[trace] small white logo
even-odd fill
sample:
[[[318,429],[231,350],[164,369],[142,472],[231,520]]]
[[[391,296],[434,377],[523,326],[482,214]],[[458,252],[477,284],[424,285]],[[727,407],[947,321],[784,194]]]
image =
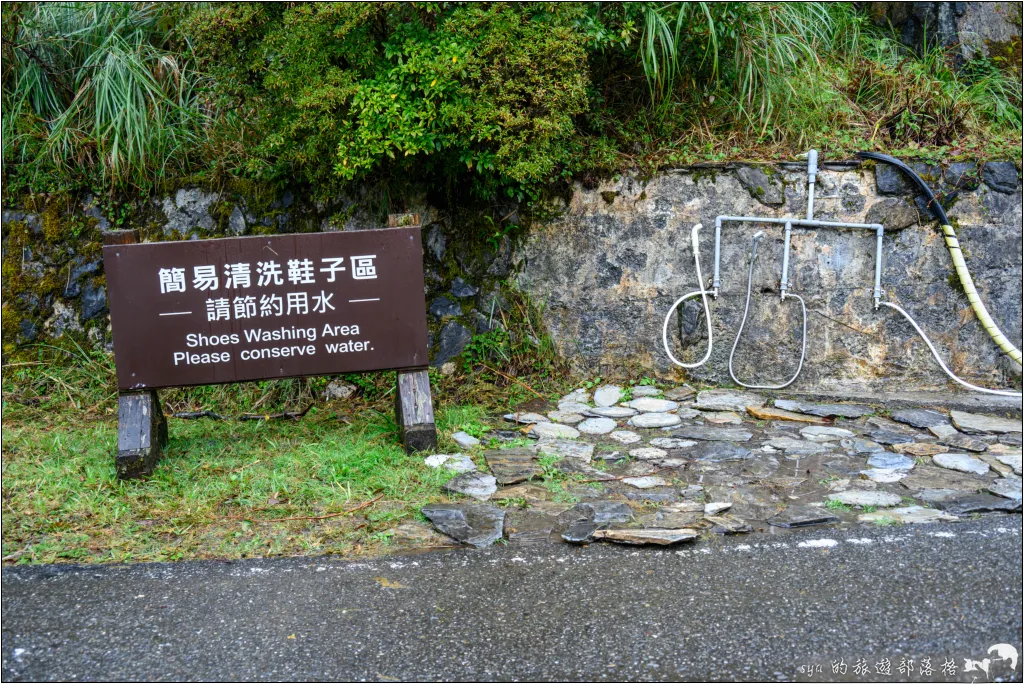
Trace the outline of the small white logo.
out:
[[[984,672],[987,678],[989,674],[990,659],[986,658],[980,661],[975,661],[966,657],[965,659],[963,671],[966,672],[979,671],[979,670]]]
[[[1009,660],[1012,671],[1016,672],[1018,661],[1018,652],[1015,647],[1009,644],[997,644],[990,647],[987,652],[989,654],[996,654],[994,660],[998,661],[1003,660]],[[988,658],[982,662],[989,663]]]

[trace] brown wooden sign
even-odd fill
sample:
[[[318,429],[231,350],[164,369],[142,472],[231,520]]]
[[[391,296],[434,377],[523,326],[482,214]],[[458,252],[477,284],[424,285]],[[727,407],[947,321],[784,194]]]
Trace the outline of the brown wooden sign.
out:
[[[219,239],[182,242],[105,245],[104,259],[119,389],[132,390],[374,370],[426,367],[428,360],[421,231],[415,228]]]

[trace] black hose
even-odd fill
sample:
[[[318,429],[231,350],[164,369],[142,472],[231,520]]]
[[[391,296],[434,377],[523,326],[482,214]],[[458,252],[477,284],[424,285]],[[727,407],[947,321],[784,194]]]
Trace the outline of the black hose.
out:
[[[944,210],[932,190],[918,174],[905,163],[898,159],[888,155],[867,151],[855,153],[860,158],[884,162],[895,166],[910,178],[928,200],[927,205],[941,225],[949,225],[949,220]]]

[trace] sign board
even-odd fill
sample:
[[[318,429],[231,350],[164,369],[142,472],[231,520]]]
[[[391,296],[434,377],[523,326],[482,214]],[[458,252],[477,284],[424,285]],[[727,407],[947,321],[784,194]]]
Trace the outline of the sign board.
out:
[[[426,315],[420,227],[379,230],[216,239],[182,242],[108,245],[103,248],[119,390],[133,390],[375,370],[425,367],[428,361]]]

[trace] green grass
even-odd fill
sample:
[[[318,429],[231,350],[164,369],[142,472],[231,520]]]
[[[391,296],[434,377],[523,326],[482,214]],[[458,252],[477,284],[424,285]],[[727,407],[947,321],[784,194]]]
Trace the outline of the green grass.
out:
[[[872,523],[877,526],[887,527],[899,525],[901,523],[896,518],[888,516],[882,516],[873,520]]]
[[[445,500],[440,487],[453,474],[424,466],[420,456],[403,453],[391,419],[368,408],[345,424],[331,412],[315,406],[301,421],[191,421],[170,419],[170,443],[153,477],[143,481],[119,482],[115,476],[116,423],[113,417],[14,409],[8,404],[3,429],[3,560],[21,563],[156,561],[192,558],[228,558],[316,553],[358,554],[388,546],[391,528],[401,521],[417,518],[422,504]],[[439,409],[438,424],[443,449],[453,432],[480,423],[482,408],[461,406]],[[370,501],[374,502],[350,514],[317,520],[259,521],[324,516],[343,512]]]
[[[849,512],[852,510],[851,506],[834,499],[830,499],[825,505],[827,509],[835,511],[840,511]]]

